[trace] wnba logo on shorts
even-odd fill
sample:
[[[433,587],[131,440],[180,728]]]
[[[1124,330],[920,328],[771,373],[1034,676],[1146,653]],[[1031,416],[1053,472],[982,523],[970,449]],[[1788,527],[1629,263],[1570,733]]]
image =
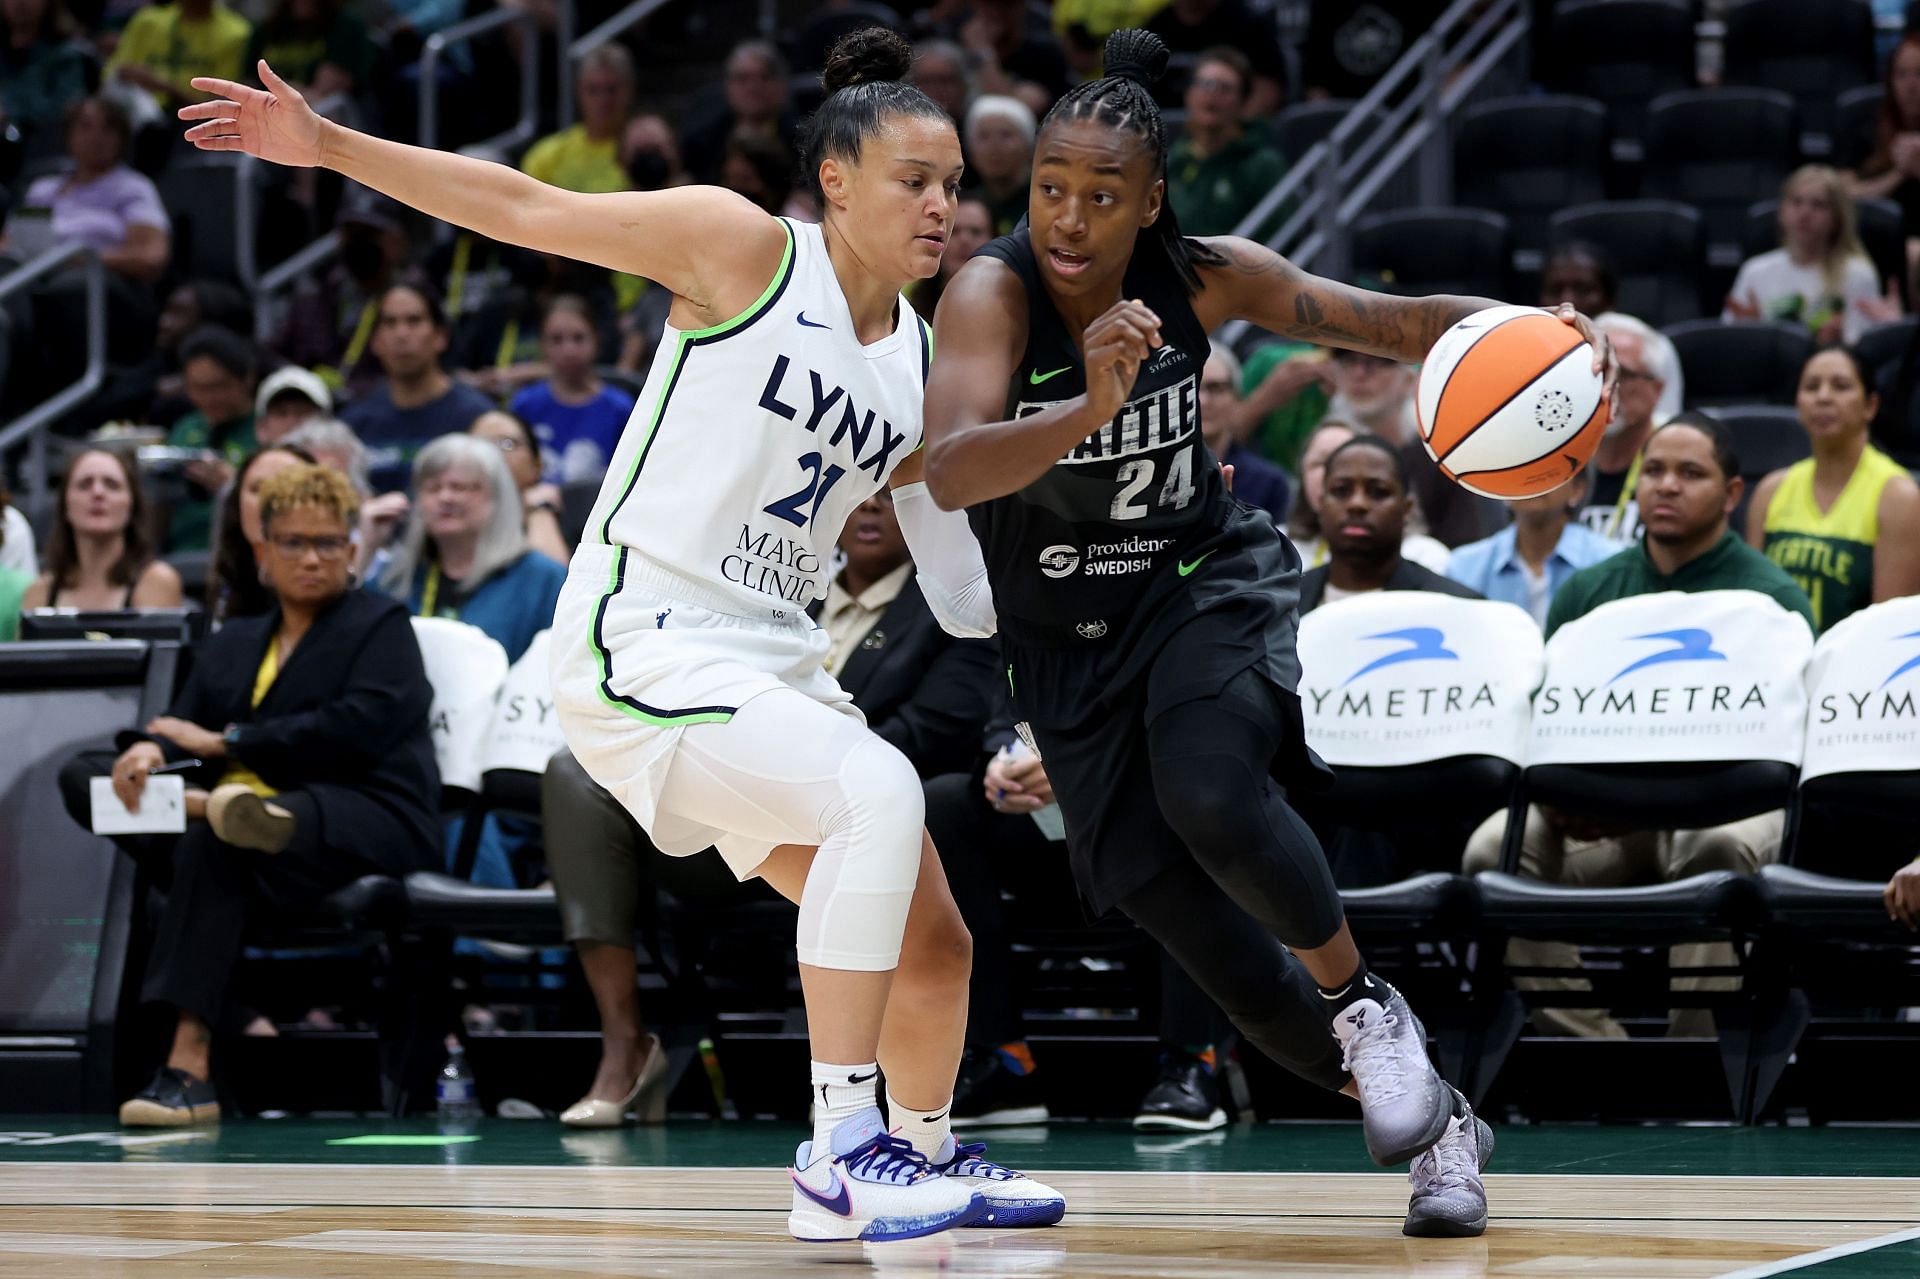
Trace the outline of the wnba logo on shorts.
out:
[[[1081,558],[1078,549],[1069,545],[1057,544],[1046,547],[1039,555],[1039,563],[1042,573],[1047,577],[1057,579],[1072,575],[1079,567]]]
[[[1099,619],[1077,624],[1075,630],[1081,637],[1090,640],[1096,640],[1104,637],[1108,632],[1108,625],[1104,619]]]

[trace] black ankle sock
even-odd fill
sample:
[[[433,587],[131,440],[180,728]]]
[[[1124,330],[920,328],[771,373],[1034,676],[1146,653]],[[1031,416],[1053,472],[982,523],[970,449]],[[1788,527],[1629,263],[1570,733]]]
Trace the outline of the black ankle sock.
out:
[[[1370,999],[1384,1005],[1393,993],[1392,988],[1382,979],[1372,977],[1363,958],[1358,967],[1347,980],[1331,988],[1322,986],[1318,988],[1330,1021],[1352,1004],[1363,999]]]

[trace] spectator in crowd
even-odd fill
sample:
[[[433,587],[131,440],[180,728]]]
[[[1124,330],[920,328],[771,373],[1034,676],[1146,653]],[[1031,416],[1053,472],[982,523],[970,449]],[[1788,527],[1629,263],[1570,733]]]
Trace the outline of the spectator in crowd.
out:
[[[819,213],[810,196],[796,186],[798,164],[795,154],[779,138],[742,130],[728,137],[719,184],[745,197],[768,214],[818,222]]]
[[[4,41],[0,43],[0,108],[4,122],[17,128],[31,153],[41,138],[54,135],[70,104],[87,94],[88,62],[78,39],[80,30],[62,0],[8,0],[0,6],[0,30],[4,30]]]
[[[414,616],[452,618],[474,625],[501,644],[511,661],[517,661],[537,633],[549,627],[566,571],[561,564],[529,548],[524,530],[520,498],[498,446],[463,433],[436,438],[418,454],[409,524],[405,536],[376,575],[379,588],[403,602]]]
[[[511,400],[512,413],[530,427],[540,447],[532,460],[546,480],[556,485],[603,476],[635,405],[633,394],[600,380],[594,369],[601,343],[591,311],[579,297],[564,294],[549,303],[540,328],[541,353],[549,376],[520,390]]]
[[[1782,570],[1740,540],[1728,523],[1744,492],[1732,436],[1725,426],[1704,415],[1686,415],[1652,432],[1643,452],[1637,495],[1644,534],[1642,541],[1572,575],[1550,604],[1546,632],[1549,638],[1562,626],[1613,600],[1667,591],[1757,590],[1813,623],[1807,595]],[[1749,873],[1777,857],[1784,826],[1783,813],[1774,812],[1715,827],[1682,831],[1630,831],[1534,805],[1527,812],[1519,868],[1521,875],[1557,883],[1599,887],[1672,881],[1719,868]],[[1557,1009],[1534,1012],[1535,1020],[1563,1033],[1623,1039],[1625,1031],[1602,1011]],[[1489,817],[1468,841],[1464,864],[1468,874],[1498,868],[1507,814]],[[1509,944],[1508,961],[1515,966],[1578,967],[1578,950],[1566,944],[1518,940]],[[1731,955],[1720,949],[1689,945],[1674,948],[1674,968],[1697,967]],[[1520,978],[1523,988],[1576,989],[1585,984],[1580,978]],[[1698,1018],[1677,1017],[1675,1033],[1703,1029]]]
[[[1182,135],[1172,143],[1166,164],[1167,197],[1184,233],[1198,236],[1229,235],[1282,178],[1287,166],[1277,149],[1246,131],[1243,110],[1252,85],[1252,63],[1236,48],[1214,48],[1202,54],[1185,91],[1187,118]]]
[[[1658,404],[1665,391],[1664,380],[1655,370],[1651,356],[1654,331],[1640,321],[1617,313],[1609,313],[1598,324],[1611,341],[1619,373],[1614,411],[1586,471],[1591,482],[1579,517],[1589,530],[1615,543],[1631,542],[1640,534],[1639,509],[1634,500],[1641,454],[1658,421]]]
[[[364,396],[356,400],[340,415],[367,447],[375,491],[384,492],[403,487],[415,456],[428,442],[447,435],[464,433],[478,416],[494,406],[482,393],[452,379],[440,365],[450,339],[447,321],[439,300],[419,284],[392,284],[380,297],[370,345],[386,376]]]
[[[0,483],[0,504],[7,517],[0,527],[0,642],[11,642],[18,638],[18,625],[25,593],[33,584],[38,572],[31,542],[31,527],[23,517],[15,518],[18,514],[4,485]],[[18,529],[26,529],[28,538],[24,559],[17,543]]]
[[[1890,917],[1912,931],[1920,931],[1920,856],[1896,871],[1889,881],[1883,895]]]
[[[30,521],[12,502],[12,495],[7,491],[4,482],[0,480],[0,569],[23,575],[29,583],[39,574],[39,568],[34,530]],[[0,609],[1,616],[18,609]]]
[[[1882,368],[1878,379],[1879,406],[1870,430],[1871,441],[1896,461],[1914,471],[1920,471],[1920,328],[1916,328],[1900,357]]]
[[[1815,627],[1820,632],[1861,608],[1892,598],[1920,594],[1920,487],[1901,467],[1868,442],[1869,428],[1879,404],[1857,355],[1843,347],[1816,352],[1801,370],[1795,408],[1811,442],[1812,455],[1759,481],[1747,514],[1747,540],[1791,576],[1810,599]]]
[[[1326,462],[1317,506],[1319,522],[1326,538],[1327,560],[1301,576],[1299,609],[1303,615],[1326,602],[1376,590],[1421,590],[1477,599],[1479,594],[1405,557],[1402,545],[1413,509],[1404,451],[1378,436],[1362,434],[1347,440],[1332,451]]]
[[[543,478],[538,445],[527,423],[510,411],[492,410],[476,419],[469,433],[500,448],[519,494],[528,544],[533,550],[564,565],[571,554],[561,522],[564,498],[560,486]]]
[[[171,884],[157,918],[142,999],[176,1011],[172,1049],[151,1083],[120,1109],[123,1126],[180,1126],[218,1121],[221,1113],[209,1071],[212,1028],[223,1019],[230,979],[249,923],[265,913],[299,908],[367,873],[403,875],[432,865],[437,834],[438,781],[427,720],[432,694],[408,619],[399,604],[350,587],[350,540],[357,498],[343,477],[324,468],[301,465],[283,471],[261,490],[261,520],[276,605],[263,615],[233,620],[206,641],[187,683],[166,714],[122,736],[111,770],[115,794],[131,809],[137,805],[150,769],[188,757],[206,761],[189,774],[188,829],[181,837],[127,837],[121,847],[171,871]],[[87,782],[100,758],[85,754],[61,772],[69,810],[87,825]]]
[[[45,175],[31,182],[21,200],[22,208],[51,210],[51,234],[53,246],[93,249],[113,274],[145,287],[164,275],[171,259],[171,224],[152,180],[125,165],[125,158],[131,138],[131,123],[124,109],[107,97],[97,95],[75,101],[66,113],[66,143],[73,166],[70,172]],[[153,316],[151,300],[144,288],[137,293],[117,292],[114,300],[140,298],[145,316]]]
[[[1911,261],[1915,242],[1920,240],[1920,34],[1909,33],[1901,39],[1888,62],[1874,146],[1857,173],[1846,174],[1850,194],[1856,199],[1893,199],[1900,207]]]
[[[1364,97],[1432,24],[1446,7],[1444,0],[1372,0],[1360,6],[1332,0],[1311,0],[1302,64],[1307,68],[1307,98],[1358,99]]]
[[[75,454],[60,485],[60,503],[44,555],[44,572],[25,592],[21,608],[28,610],[45,607],[102,610],[179,607],[183,599],[180,577],[170,566],[156,558],[149,529],[148,501],[133,462],[121,452],[93,447]]]
[[[312,420],[330,418],[333,407],[332,396],[325,383],[318,375],[296,365],[287,365],[266,376],[261,382],[255,396],[255,436],[262,446],[281,442],[292,432]]]
[[[997,646],[987,641],[953,639],[939,626],[924,601],[887,492],[883,490],[856,508],[838,542],[845,563],[834,577],[817,616],[830,645],[826,666],[877,734],[904,752],[924,778],[971,764],[998,682]],[[661,1069],[658,1041],[644,1029],[637,1000],[633,943],[637,905],[642,889],[658,883],[679,895],[690,890],[730,899],[765,894],[764,886],[736,885],[716,858],[668,858],[657,851],[617,801],[593,784],[564,751],[548,769],[542,786],[547,852],[568,940],[576,946],[600,1011],[603,1039],[602,1061],[588,1094],[560,1117],[571,1126],[616,1126],[629,1106],[649,1110],[642,1097]]]
[[[931,323],[945,289],[955,273],[982,247],[994,237],[991,208],[976,195],[968,195],[957,201],[939,268],[933,277],[912,283],[908,290],[909,300],[922,318]]]
[[[340,245],[338,262],[317,279],[299,286],[282,325],[268,345],[296,365],[313,369],[333,388],[355,398],[365,395],[378,383],[382,369],[372,349],[383,294],[405,278],[410,245],[401,205],[363,187],[349,186],[334,222]]]
[[[946,39],[928,39],[916,43],[911,82],[949,114],[957,130],[965,118],[973,91],[966,52],[958,45]]]
[[[301,448],[283,443],[263,447],[245,460],[222,499],[208,575],[206,609],[216,627],[236,617],[255,617],[269,612],[277,600],[271,587],[264,579],[263,568],[267,561],[260,511],[260,492],[268,480],[292,466],[314,464],[314,457]]]
[[[1419,517],[1430,535],[1450,548],[1486,536],[1506,517],[1499,503],[1475,495],[1444,477],[1421,443],[1414,401],[1415,369],[1387,358],[1338,349],[1331,354],[1331,370],[1335,391],[1328,408],[1328,416],[1385,439],[1401,450]]]
[[[1243,365],[1243,437],[1257,453],[1287,470],[1299,472],[1302,446],[1327,413],[1335,381],[1328,349],[1301,343],[1273,341],[1263,343],[1248,355]]]
[[[249,82],[259,85],[254,69],[263,58],[283,80],[297,88],[316,111],[333,119],[350,109],[353,95],[369,85],[378,53],[359,14],[343,0],[275,0],[271,9],[250,34],[244,64]]]
[[[1782,188],[1779,210],[1781,246],[1742,263],[1722,313],[1726,320],[1782,320],[1805,325],[1819,344],[1853,343],[1868,325],[1899,315],[1898,291],[1881,298],[1877,273],[1859,240],[1855,205],[1838,173],[1825,165],[1806,165],[1795,171]]]
[[[186,396],[180,349],[186,338],[205,327],[218,327],[250,340],[255,327],[251,300],[236,287],[221,281],[201,279],[183,282],[169,292],[158,312],[151,339],[138,364],[123,370],[124,387],[116,388],[114,404],[127,404],[126,416],[144,416],[149,421],[171,422],[193,409]]]
[[[1043,22],[1035,20],[1024,0],[975,0],[951,26],[948,33],[966,50],[974,67],[974,81],[980,93],[1019,97],[1038,113],[1067,90],[1067,65],[1063,51]]]
[[[1252,69],[1251,87],[1242,105],[1242,114],[1250,119],[1268,117],[1282,105],[1286,97],[1286,65],[1271,16],[1254,10],[1245,0],[1172,0],[1144,25],[1162,39],[1174,54],[1201,54],[1216,48],[1232,48],[1244,54]]]
[[[992,235],[1007,235],[1027,213],[1037,119],[1035,113],[1021,100],[1005,95],[983,95],[975,99],[967,114],[964,136],[969,166],[966,176],[968,193],[987,205],[993,216]]]
[[[1310,569],[1327,563],[1329,553],[1319,513],[1324,488],[1326,463],[1332,453],[1358,434],[1350,424],[1329,418],[1312,430],[1301,454],[1298,491],[1283,530],[1301,557],[1303,568]],[[1409,531],[1402,536],[1401,556],[1436,573],[1444,571],[1451,551],[1432,537]]]
[[[622,135],[620,162],[627,175],[629,186],[634,190],[650,191],[688,184],[692,180],[685,167],[677,133],[667,117],[651,112],[637,115],[628,123]]]
[[[792,154],[798,135],[798,122],[790,108],[789,68],[773,43],[757,39],[736,45],[727,58],[724,71],[724,104],[722,109],[682,130],[683,153],[697,182],[719,183],[727,139],[739,131],[777,138]]]
[[[168,109],[206,97],[190,85],[195,77],[213,77],[238,81],[245,78],[245,58],[252,30],[250,22],[218,0],[176,0],[169,4],[148,4],[135,13],[124,29],[105,68],[107,77],[147,92],[158,109]]]
[[[197,451],[201,456],[186,463],[187,495],[172,508],[166,541],[170,550],[205,550],[209,545],[213,497],[233,479],[237,466],[258,448],[254,417],[255,380],[258,352],[250,341],[225,329],[208,326],[194,332],[180,346],[186,395],[195,408],[172,425],[167,443],[176,449]]]
[[[1234,496],[1246,503],[1269,511],[1277,527],[1284,522],[1291,503],[1293,484],[1286,472],[1239,442],[1244,406],[1240,393],[1241,367],[1232,350],[1215,340],[1202,372],[1199,393],[1202,426],[1206,444],[1221,465],[1234,467],[1232,489]]]
[[[280,443],[286,446],[304,450],[312,455],[317,463],[341,472],[363,498],[362,516],[372,502],[368,500],[371,490],[366,450],[352,429],[335,417],[319,417],[310,419],[292,431]],[[404,501],[406,496],[402,493],[397,495]]]
[[[1549,493],[1512,502],[1513,523],[1487,538],[1455,549],[1449,557],[1445,575],[1489,599],[1511,603],[1527,610],[1544,630],[1551,598],[1574,572],[1615,554],[1620,545],[1590,530],[1577,519],[1585,504],[1590,472],[1584,468],[1567,483]]]
[[[575,98],[581,122],[537,142],[522,159],[521,171],[549,184],[577,192],[615,192],[629,189],[629,176],[620,159],[621,142],[631,113],[635,89],[635,73],[630,53],[620,43],[598,45],[582,59],[575,84]]]
[[[1588,241],[1574,240],[1560,243],[1549,249],[1543,268],[1539,305],[1548,309],[1570,302],[1582,314],[1593,317],[1597,324],[1617,316],[1617,277],[1608,254],[1601,246]],[[1665,335],[1641,322],[1647,369],[1664,385],[1654,410],[1654,419],[1662,424],[1681,412],[1684,404],[1684,379],[1676,349]]]

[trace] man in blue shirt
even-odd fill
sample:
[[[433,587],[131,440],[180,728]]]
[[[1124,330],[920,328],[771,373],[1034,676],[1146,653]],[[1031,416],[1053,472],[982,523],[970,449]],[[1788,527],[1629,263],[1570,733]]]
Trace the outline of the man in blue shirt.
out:
[[[1525,608],[1544,629],[1551,598],[1573,572],[1604,559],[1619,550],[1619,545],[1591,531],[1575,518],[1586,500],[1590,480],[1584,469],[1569,482],[1550,493],[1512,503],[1513,521],[1505,528],[1489,537],[1455,548],[1447,564],[1446,576],[1493,600],[1508,602]]]
[[[464,434],[476,418],[495,406],[485,395],[452,379],[440,364],[449,342],[448,322],[437,300],[412,283],[391,285],[382,297],[370,348],[387,374],[369,392],[341,412],[341,418],[354,429],[366,447],[374,491],[384,493],[407,488],[414,456],[429,442],[448,434]]]

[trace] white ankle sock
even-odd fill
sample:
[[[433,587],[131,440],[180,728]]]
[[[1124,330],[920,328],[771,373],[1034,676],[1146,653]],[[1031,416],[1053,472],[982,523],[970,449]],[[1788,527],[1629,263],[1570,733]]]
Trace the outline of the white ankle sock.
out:
[[[887,1110],[892,1129],[897,1135],[906,1140],[923,1156],[932,1161],[951,1153],[946,1148],[951,1129],[950,1115],[951,1097],[931,1111],[906,1107],[888,1091]]]
[[[841,1122],[869,1109],[877,1109],[877,1063],[854,1065],[824,1063],[816,1060],[811,1063],[811,1078],[814,1113],[813,1142],[815,1157],[832,1153],[832,1133]]]

